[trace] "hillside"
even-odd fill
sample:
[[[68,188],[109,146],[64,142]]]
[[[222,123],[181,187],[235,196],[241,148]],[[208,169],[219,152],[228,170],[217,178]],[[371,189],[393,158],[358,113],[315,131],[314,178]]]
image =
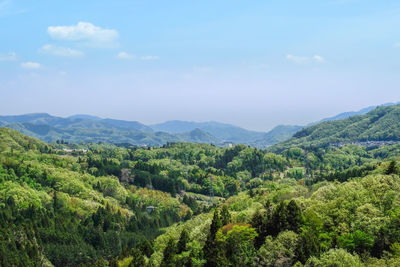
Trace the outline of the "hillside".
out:
[[[391,106],[385,106],[379,107],[371,111],[364,115],[359,115],[336,121],[327,121],[303,129],[298,132],[290,139],[274,146],[269,150],[274,151],[279,151],[294,146],[315,148],[333,145],[341,145],[354,142],[381,141],[383,142],[392,141],[396,142],[400,141],[400,105],[395,105]]]
[[[59,156],[57,151],[45,143],[8,128],[0,128],[0,266],[74,266],[87,263],[91,266],[99,259],[109,259],[120,254],[125,247],[134,245],[158,235],[160,227],[165,227],[190,215],[188,207],[168,193],[131,186],[125,186],[119,181],[120,177],[104,173],[96,173],[95,168],[87,169],[89,162],[67,155]],[[145,208],[151,205],[158,209],[150,216]],[[89,152],[80,156],[91,155],[95,158],[100,156],[101,152]],[[114,163],[123,159],[124,154],[115,154]]]
[[[356,261],[374,260],[384,267],[387,260],[397,260],[394,250],[398,241],[398,201],[396,191],[400,187],[399,168],[396,160],[400,153],[400,144],[371,148],[352,145],[308,151],[299,147],[292,147],[281,154],[276,154],[241,145],[230,148],[221,148],[208,144],[172,143],[156,148],[118,147],[111,144],[48,144],[8,128],[0,128],[0,233],[0,258],[2,266],[118,266],[183,266],[187,265],[202,266],[222,261],[235,266],[247,266],[253,262],[270,266],[285,260],[292,264],[296,262],[303,264],[313,261],[323,261],[326,253],[336,253]],[[203,138],[203,133],[196,130],[188,134]],[[314,245],[308,248],[311,239]],[[211,188],[214,197],[209,196]],[[290,251],[288,256],[282,250]]]
[[[176,135],[181,138],[183,141],[187,142],[200,143],[219,144],[221,143],[221,140],[210,134],[200,129],[197,128],[191,131],[179,134]]]
[[[321,121],[313,123],[310,125],[309,126],[316,124],[321,122],[328,121],[340,120],[348,118],[352,116],[361,115],[363,115],[369,112],[378,107],[378,106],[374,106],[369,106],[358,111],[354,111],[346,112],[341,113],[332,117],[322,119]],[[400,104],[400,102],[396,102],[398,103],[387,103],[380,105],[379,106],[389,106],[396,105]]]

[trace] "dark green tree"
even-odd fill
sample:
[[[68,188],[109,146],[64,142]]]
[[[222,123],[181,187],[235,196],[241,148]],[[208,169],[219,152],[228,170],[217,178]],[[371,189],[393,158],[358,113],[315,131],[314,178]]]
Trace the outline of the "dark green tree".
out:
[[[392,174],[396,174],[397,172],[397,168],[396,163],[393,159],[389,164],[388,168],[386,169],[385,174],[389,175]]]
[[[176,246],[175,242],[173,238],[170,238],[163,252],[163,258],[162,262],[160,266],[163,267],[171,267],[175,266],[174,257],[175,259],[176,251]]]
[[[304,222],[304,220],[301,209],[298,205],[295,200],[291,200],[286,207],[286,215],[287,225],[285,230],[290,230],[298,233],[301,226]]]
[[[220,261],[221,250],[220,245],[216,239],[216,234],[218,230],[222,227],[222,222],[218,211],[217,208],[214,212],[213,219],[210,226],[210,230],[205,243],[203,250],[206,261],[205,267],[210,267],[221,266]]]
[[[179,240],[177,244],[177,254],[179,254],[186,250],[187,243],[189,242],[189,234],[187,230],[185,229],[183,229],[180,236]]]
[[[231,222],[231,215],[228,209],[227,205],[224,205],[221,210],[221,221],[222,225],[226,225]]]
[[[141,250],[137,248],[136,248],[132,250],[132,257],[133,257],[132,261],[129,266],[130,267],[144,267],[145,265],[145,259],[143,254]]]

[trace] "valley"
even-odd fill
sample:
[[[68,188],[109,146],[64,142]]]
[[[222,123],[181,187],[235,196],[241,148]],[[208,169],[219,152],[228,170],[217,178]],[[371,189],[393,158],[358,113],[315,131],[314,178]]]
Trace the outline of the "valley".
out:
[[[400,118],[399,105],[374,109],[367,114],[336,121],[324,122],[302,129],[288,140],[263,150],[244,145],[221,147],[210,144],[172,142],[159,146],[142,147],[128,144],[56,142],[49,144],[8,128],[0,128],[0,232],[0,256],[2,265],[83,266],[272,266],[284,264],[288,266],[322,266],[344,262],[349,266],[396,266],[400,259],[397,251],[399,232],[400,148],[395,129],[383,126],[389,124],[395,127]]]

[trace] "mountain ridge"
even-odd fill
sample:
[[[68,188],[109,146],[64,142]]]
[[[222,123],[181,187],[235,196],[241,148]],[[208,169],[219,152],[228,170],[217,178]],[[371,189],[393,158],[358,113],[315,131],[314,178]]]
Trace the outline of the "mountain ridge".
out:
[[[304,128],[296,133],[288,140],[270,147],[270,151],[281,151],[290,147],[296,146],[304,148],[315,148],[324,147],[332,145],[341,145],[357,142],[359,143],[373,141],[381,141],[385,142],[390,141],[400,142],[400,105],[392,105],[390,106],[380,106],[363,115],[356,115],[342,120],[326,121]]]
[[[106,118],[83,114],[77,114],[65,118],[51,115],[47,113],[34,113],[19,115],[0,116],[0,126],[12,128],[17,130],[27,135],[35,137],[47,142],[54,142],[61,139],[73,142],[100,142],[123,143],[130,143],[134,145],[143,145],[158,146],[163,145],[169,142],[191,142],[210,143],[218,145],[225,145],[229,143],[236,144],[243,144],[260,148],[266,148],[288,140],[295,134],[303,129],[328,121],[334,121],[346,119],[350,117],[365,114],[379,107],[383,107],[397,105],[394,103],[388,103],[378,106],[370,106],[357,111],[344,112],[332,117],[325,118],[305,126],[291,125],[279,125],[267,132],[254,131],[245,129],[231,124],[213,121],[201,122],[176,120],[172,120],[156,124],[146,125],[137,121],[129,121]]]

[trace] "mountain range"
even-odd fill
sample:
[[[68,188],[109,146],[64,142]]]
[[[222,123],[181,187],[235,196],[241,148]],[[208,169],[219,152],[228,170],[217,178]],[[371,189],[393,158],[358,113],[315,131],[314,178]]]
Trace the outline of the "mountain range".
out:
[[[58,140],[62,140],[70,142],[97,142],[120,143],[129,143],[135,145],[141,145],[157,146],[165,144],[168,142],[180,142],[211,143],[217,145],[236,144],[240,143],[256,147],[263,148],[271,146],[289,139],[299,131],[309,128],[320,123],[341,120],[357,115],[365,114],[376,108],[376,106],[370,106],[359,111],[342,113],[333,117],[322,119],[321,121],[304,126],[288,125],[281,125],[277,126],[268,132],[262,132],[247,130],[237,126],[213,121],[207,122],[196,122],[173,120],[158,124],[148,125],[143,124],[137,121],[128,121],[112,119],[105,119],[95,116],[80,114],[64,118],[50,115],[46,113],[39,113],[11,116],[0,116],[0,127],[7,127],[15,129],[22,133],[39,139],[48,142],[54,142]],[[394,105],[394,103],[383,104],[384,107]]]

